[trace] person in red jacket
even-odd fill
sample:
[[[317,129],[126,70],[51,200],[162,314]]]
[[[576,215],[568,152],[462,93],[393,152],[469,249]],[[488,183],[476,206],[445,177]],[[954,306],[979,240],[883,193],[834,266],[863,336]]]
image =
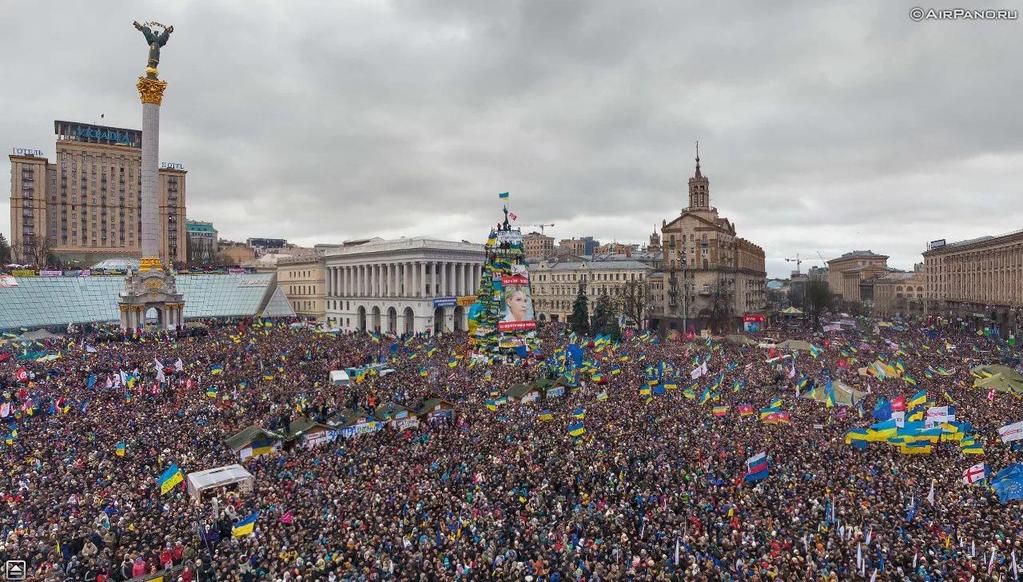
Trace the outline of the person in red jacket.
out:
[[[133,563],[132,568],[132,576],[135,577],[143,576],[146,572],[146,562],[142,555],[140,554]]]
[[[175,544],[171,551],[172,557],[174,564],[179,564],[182,562],[184,549],[181,541],[179,539]]]
[[[162,569],[169,569],[173,567],[174,563],[171,546],[168,543],[160,554],[159,559]]]

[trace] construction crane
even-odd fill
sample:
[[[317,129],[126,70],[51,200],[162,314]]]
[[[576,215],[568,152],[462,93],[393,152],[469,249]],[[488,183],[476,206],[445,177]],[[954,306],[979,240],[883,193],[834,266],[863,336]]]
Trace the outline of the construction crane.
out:
[[[545,234],[544,230],[546,226],[547,227],[552,227],[556,226],[552,223],[545,224],[541,223],[542,224],[533,224],[519,225],[526,227],[536,227],[541,230],[541,234]]]
[[[795,262],[797,266],[796,273],[797,275],[801,274],[800,268],[802,261],[798,252],[796,258],[785,258],[784,260],[787,262]]]

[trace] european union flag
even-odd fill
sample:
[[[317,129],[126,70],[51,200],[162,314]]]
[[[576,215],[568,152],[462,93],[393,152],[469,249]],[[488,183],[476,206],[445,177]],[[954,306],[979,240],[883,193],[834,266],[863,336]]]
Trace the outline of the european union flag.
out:
[[[872,414],[874,419],[880,421],[886,421],[891,418],[892,410],[891,404],[887,399],[882,397],[878,401],[875,406]]]
[[[1004,504],[1010,501],[1023,499],[1023,464],[1017,463],[1003,469],[994,475],[991,479],[991,484],[998,496],[1000,502]]]

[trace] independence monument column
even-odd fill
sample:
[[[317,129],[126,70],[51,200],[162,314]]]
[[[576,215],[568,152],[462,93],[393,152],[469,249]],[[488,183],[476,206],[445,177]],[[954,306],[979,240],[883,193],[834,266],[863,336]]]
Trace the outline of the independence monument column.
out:
[[[120,294],[119,305],[122,330],[134,330],[144,327],[147,312],[151,307],[157,310],[159,325],[164,330],[175,329],[183,325],[184,297],[177,292],[174,275],[165,271],[160,258],[163,245],[159,215],[158,172],[160,107],[167,82],[158,79],[158,67],[161,48],[166,44],[173,29],[157,22],[134,23],[135,28],[142,32],[149,46],[149,54],[144,77],[139,77],[136,85],[140,95],[143,109],[141,179],[141,256],[139,274],[129,272],[125,281],[125,290]]]

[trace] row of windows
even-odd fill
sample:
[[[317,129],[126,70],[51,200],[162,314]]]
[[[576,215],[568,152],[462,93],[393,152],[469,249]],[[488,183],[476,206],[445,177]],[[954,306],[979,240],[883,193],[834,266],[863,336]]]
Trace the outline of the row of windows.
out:
[[[583,278],[590,281],[641,281],[645,278],[643,273],[603,273],[581,274],[577,273],[563,274],[540,274],[536,275],[536,280],[540,282],[552,281],[557,282],[564,282],[571,281],[576,282]]]
[[[304,300],[300,301],[292,301],[292,306],[295,311],[304,311],[308,312],[313,310],[315,306],[315,302],[311,300]]]
[[[316,293],[315,286],[311,285],[288,285],[288,295],[312,295]]]

